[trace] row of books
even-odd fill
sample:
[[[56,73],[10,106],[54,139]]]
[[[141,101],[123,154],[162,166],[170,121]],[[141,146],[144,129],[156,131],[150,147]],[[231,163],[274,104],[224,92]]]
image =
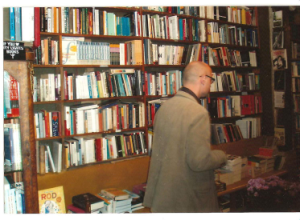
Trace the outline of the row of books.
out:
[[[21,214],[25,213],[25,204],[24,185],[22,179],[22,174],[20,173],[16,173],[17,178],[10,176],[4,176],[4,193],[3,197],[4,203],[4,213],[7,214]]]
[[[58,65],[59,63],[59,52],[58,41],[56,40],[52,40],[52,38],[50,37],[44,38],[46,39],[41,40],[41,44],[35,50],[34,48],[35,58],[35,64],[46,65]]]
[[[246,95],[238,96],[240,95],[235,95],[233,96],[227,96],[214,98],[214,97],[209,98],[201,100],[202,106],[203,104],[205,108],[207,108],[210,114],[211,118],[216,118],[231,117],[245,115],[249,115],[258,113],[262,113],[262,99],[260,95]]]
[[[291,66],[292,76],[300,76],[300,61],[296,61],[298,62],[291,62]]]
[[[226,123],[224,124],[211,124],[211,143],[214,145],[225,143],[227,143],[237,141],[243,139],[242,133],[239,126],[231,123]]]
[[[134,103],[124,103],[115,102],[100,106],[96,104],[82,104],[71,106],[65,106],[65,136],[71,135],[89,133],[95,132],[112,131],[119,131],[122,129],[126,129],[143,127],[145,126],[144,111],[144,103],[140,102]]]
[[[33,78],[33,86],[34,90],[33,93],[33,102],[44,101],[53,101],[60,100],[61,98],[61,85],[60,74],[48,73],[49,74],[44,74],[37,76],[35,75]]]
[[[292,47],[291,52],[292,50],[292,59],[300,59],[300,44],[292,41],[291,43]]]
[[[242,51],[231,49],[226,48],[228,47],[218,47],[214,48],[208,47],[208,54],[209,60],[208,64],[211,66],[230,66],[234,67],[239,66],[253,67],[257,67],[257,59],[256,52],[255,50],[251,51]]]
[[[300,78],[296,77],[298,78],[292,78],[292,92],[300,92]]]
[[[4,119],[3,131],[4,133],[4,143],[3,141],[4,147],[4,167],[5,171],[9,171],[20,170],[22,169],[22,160],[21,145],[20,130],[20,126],[19,119]]]
[[[293,98],[294,100],[294,112],[298,112],[299,114],[300,110],[300,95],[297,95],[295,93]]]
[[[170,65],[186,65],[193,61],[202,61],[208,63],[208,46],[199,44],[191,44],[186,46],[170,45],[166,45],[156,44],[152,43],[150,39],[144,39],[144,63],[147,64]]]
[[[217,79],[211,84],[210,92],[225,91],[235,91],[239,92],[244,91],[259,90],[260,88],[260,83],[259,78],[260,80],[260,75],[256,75],[253,73],[247,73],[243,74],[239,73],[236,73],[236,71],[224,71],[226,72],[217,73],[213,73],[213,78]]]
[[[41,110],[38,112],[34,113],[35,134],[36,139],[37,138],[45,138],[61,136],[62,135],[61,128],[61,113],[58,111],[53,111]]]
[[[140,70],[128,69],[111,69],[110,72],[102,72],[98,71],[92,72],[86,72],[81,75],[76,75],[73,73],[69,73],[66,71],[64,71],[64,79],[65,91],[64,89],[65,100],[85,99],[94,98],[118,97],[125,96],[138,96],[143,95],[143,82],[144,76]]]
[[[190,28],[192,29],[192,41],[199,41],[204,42],[206,38],[205,33],[205,20],[199,20],[191,19],[191,27],[188,20],[190,19],[183,18],[179,18],[176,15],[172,16],[167,16],[151,15],[147,14],[142,16],[143,28],[143,36],[153,38],[169,39],[178,40],[189,40],[190,38],[189,32]]]
[[[42,144],[36,147],[37,163],[37,173],[42,174],[53,172],[59,173],[71,167],[113,159],[120,158],[133,155],[137,155],[147,153],[145,142],[144,132],[137,132],[133,133],[122,134],[114,136],[110,135],[100,138],[90,138],[76,137],[67,140],[63,143],[54,140],[52,145],[46,144]]]
[[[89,42],[85,41],[83,37],[78,38],[74,37],[63,37],[62,44],[62,57],[64,65],[81,64],[86,64],[115,65],[142,65],[142,42],[139,40],[134,40],[123,43],[117,44],[112,44],[105,42]]]
[[[171,6],[167,7],[161,6],[145,6],[141,9],[154,11],[165,12],[175,14],[189,15],[199,17],[205,18],[205,9],[212,6]]]
[[[161,72],[149,72],[145,71],[144,73],[145,75],[144,80],[145,78],[144,84],[145,94],[148,95],[171,95],[176,93],[182,86],[182,71],[178,70],[169,70],[171,71]]]
[[[18,117],[19,115],[19,84],[17,80],[13,77],[6,71],[4,71],[3,74],[3,106],[4,118],[14,117]]]
[[[34,41],[34,11],[33,7],[7,7],[3,9],[4,26],[3,33],[4,40],[23,41],[30,42]]]
[[[39,19],[40,23],[40,31],[42,32],[59,33],[59,7],[39,7],[40,11],[39,15],[40,15]]]
[[[207,24],[208,42],[215,43],[230,44],[234,45],[243,46],[258,47],[258,41],[257,30],[255,29],[238,27],[234,26],[230,26],[226,24],[222,24],[220,25],[216,22],[208,22]]]
[[[109,12],[92,7],[90,8],[82,8],[62,7],[62,23],[62,33],[84,34],[95,35],[103,35],[126,36],[141,36],[141,22],[140,15],[138,11],[126,13],[124,15],[120,15],[113,12]]]

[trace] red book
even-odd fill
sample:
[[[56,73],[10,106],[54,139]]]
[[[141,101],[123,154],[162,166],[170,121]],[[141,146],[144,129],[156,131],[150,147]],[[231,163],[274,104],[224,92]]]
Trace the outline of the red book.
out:
[[[77,134],[77,130],[76,123],[77,119],[76,115],[76,111],[75,110],[71,110],[73,111],[73,130],[74,134]]]
[[[241,96],[241,114],[243,115],[247,115],[251,114],[251,95],[243,95],[245,96]]]
[[[167,7],[168,9],[168,13],[172,13],[172,7]]]
[[[45,110],[40,110],[43,112],[45,121],[45,137],[50,137],[50,130],[49,117],[49,113]]]
[[[103,114],[101,108],[101,106],[98,110],[98,114],[99,124],[99,132],[102,132],[103,130]]]
[[[61,126],[61,114],[58,110],[57,114],[58,116],[58,136],[61,136],[62,135],[61,128],[62,124]]]
[[[65,100],[68,100],[68,83],[67,82],[68,78],[67,71],[64,71],[64,94]]]
[[[89,30],[88,30],[90,35],[93,35],[93,16],[92,11],[90,11],[88,12],[89,22]]]
[[[33,45],[34,49],[39,47],[41,42],[40,39],[40,7],[34,7],[34,40]]]
[[[9,94],[11,106],[11,113],[7,113],[7,117],[18,117],[19,115],[19,102],[18,87],[18,83],[16,79],[14,77],[10,76],[9,85]]]
[[[138,36],[141,36],[140,30],[141,32],[140,27],[140,14],[141,13],[137,12],[137,18],[138,32]]]
[[[226,126],[223,125],[222,128],[223,126],[223,131],[226,137],[226,139],[227,143],[231,141],[230,140]]]
[[[144,89],[145,95],[148,95],[148,82],[147,75],[147,71],[144,71]]]
[[[183,19],[183,40],[186,40],[186,19]]]
[[[114,97],[113,94],[113,90],[111,76],[108,72],[106,72],[106,76],[108,79],[109,84],[108,88],[109,86],[109,91],[111,95],[110,97]]]
[[[96,140],[95,138],[95,143],[96,159],[98,161],[102,161],[102,140],[101,138],[97,138]]]
[[[124,46],[124,57],[125,63],[124,61],[125,65],[128,65],[127,61],[128,63],[127,52],[127,43],[125,43]]]
[[[116,118],[117,122],[117,129],[121,129],[120,123],[119,112],[119,107],[120,106],[116,105],[116,112],[117,120]]]
[[[77,207],[72,204],[67,206],[68,212],[69,213],[83,214],[87,213],[83,210]]]

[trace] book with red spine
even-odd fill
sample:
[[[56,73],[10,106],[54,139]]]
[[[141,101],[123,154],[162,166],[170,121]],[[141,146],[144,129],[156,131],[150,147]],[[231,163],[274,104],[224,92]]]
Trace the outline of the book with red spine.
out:
[[[97,138],[96,140],[95,138],[95,147],[96,159],[97,161],[101,161],[103,160],[102,155],[102,140],[101,138]]]
[[[35,49],[39,47],[41,42],[40,39],[40,23],[41,25],[40,20],[40,7],[34,7],[34,37],[33,48]]]
[[[11,113],[7,113],[7,117],[18,117],[19,115],[19,96],[18,87],[18,83],[16,79],[10,75],[9,76],[9,96],[11,107]]]

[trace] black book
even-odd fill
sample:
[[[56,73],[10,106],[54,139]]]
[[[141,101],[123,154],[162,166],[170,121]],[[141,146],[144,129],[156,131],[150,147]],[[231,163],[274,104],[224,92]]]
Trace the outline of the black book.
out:
[[[110,74],[107,72],[105,72],[106,78],[106,90],[109,95],[110,98],[111,96],[111,88],[108,76]]]
[[[240,51],[241,57],[242,66],[250,66],[250,60],[249,51]]]
[[[140,127],[139,126],[139,104],[135,104],[137,105],[133,105],[135,106],[136,118],[136,128]]]
[[[103,12],[101,11],[99,11],[99,34],[102,35],[103,35]]]
[[[274,82],[274,89],[277,90],[285,90],[285,72],[283,71],[277,71],[275,72],[274,73],[275,76],[274,79],[275,77]],[[297,79],[296,77],[295,79]],[[297,86],[297,83],[296,84]]]
[[[227,21],[227,7],[223,6],[219,6],[219,20],[226,21]]]
[[[136,138],[135,140],[135,135],[134,132],[131,136],[133,146],[135,153],[135,154],[139,154],[139,152],[137,147]]]
[[[128,105],[129,109],[128,107],[129,111],[129,128],[133,128],[133,126],[132,121],[133,123],[132,116],[132,110],[133,106],[130,102]]]
[[[96,196],[90,193],[85,193],[83,194],[77,195],[72,197],[72,201],[73,205],[89,213],[104,207],[104,200],[103,200]]]
[[[112,75],[112,80],[114,84],[116,97],[122,96],[120,94],[120,92],[117,79],[116,75]]]
[[[51,44],[51,39],[53,38],[49,37],[48,38],[48,64],[52,64],[52,50],[51,47],[52,49]]]
[[[117,151],[118,157],[123,157],[122,147],[121,142],[121,136],[115,136],[116,140]]]
[[[44,27],[45,23],[45,19],[44,21],[45,13],[45,8],[44,7],[40,7],[40,32],[45,32],[45,25]]]
[[[217,98],[210,97],[210,102],[208,104],[208,110],[210,114],[211,118],[218,118],[218,113],[217,102]]]
[[[233,135],[231,131],[230,126],[229,124],[223,124],[225,125],[225,129],[226,129],[231,143],[232,141],[233,143]]]

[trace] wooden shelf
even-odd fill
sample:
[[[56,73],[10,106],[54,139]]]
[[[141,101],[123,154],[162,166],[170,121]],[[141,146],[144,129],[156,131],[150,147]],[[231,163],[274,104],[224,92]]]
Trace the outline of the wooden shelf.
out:
[[[48,101],[36,102],[32,103],[35,105],[48,104],[60,104],[64,101],[60,100],[56,100],[58,101]]]
[[[68,68],[142,68],[142,65],[109,65],[91,64],[85,64],[67,65],[44,65],[34,64],[33,67],[36,68],[61,68],[59,67]]]
[[[236,120],[241,119],[247,117],[253,117],[260,116],[263,114],[261,113],[256,113],[254,114],[245,115],[239,116],[227,117],[215,118],[211,118],[212,123],[213,122],[216,122],[222,120]]]
[[[78,102],[89,101],[93,102],[94,101],[111,100],[128,99],[142,99],[145,97],[143,96],[123,96],[119,97],[110,97],[100,98],[84,99],[69,100],[65,100],[62,102],[67,103],[71,103]]]
[[[145,127],[140,127],[136,128],[132,128],[119,130],[113,130],[98,132],[89,133],[79,134],[69,135],[67,136],[65,135],[53,137],[40,138],[34,139],[37,141],[51,140],[60,139],[64,138],[67,139],[74,137],[82,137],[82,136],[86,137],[98,135],[113,134],[127,132],[131,132],[145,130]]]
[[[246,189],[248,181],[253,178],[251,177],[246,177],[248,178],[243,178],[242,180],[232,184],[226,186],[226,190],[221,192],[218,192],[218,196],[220,196],[231,193],[244,189]],[[280,176],[284,175],[288,173],[286,170],[280,170],[278,171],[274,170],[260,175],[254,178],[256,178],[260,177],[261,178],[266,179],[271,176],[275,175]]]

